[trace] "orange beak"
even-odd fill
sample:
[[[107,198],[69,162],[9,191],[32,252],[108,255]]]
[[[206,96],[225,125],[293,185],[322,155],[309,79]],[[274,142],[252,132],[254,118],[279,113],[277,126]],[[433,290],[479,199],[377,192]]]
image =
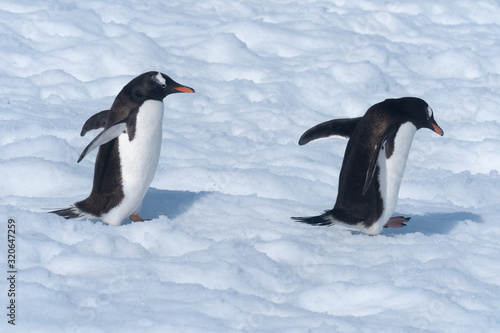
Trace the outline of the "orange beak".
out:
[[[444,132],[443,131],[436,123],[432,123],[433,130],[438,134],[441,136],[443,136]]]
[[[178,87],[171,88],[173,89],[183,93],[193,93],[195,92],[194,89],[189,88],[187,87],[182,86]]]

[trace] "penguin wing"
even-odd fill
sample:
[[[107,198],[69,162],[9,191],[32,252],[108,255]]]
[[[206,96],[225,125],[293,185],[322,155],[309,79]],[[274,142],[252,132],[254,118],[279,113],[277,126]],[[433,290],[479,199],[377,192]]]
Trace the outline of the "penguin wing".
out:
[[[357,118],[336,119],[324,122],[317,125],[311,128],[304,133],[299,140],[299,145],[304,145],[311,141],[316,139],[328,137],[334,135],[342,136],[349,139],[362,117]]]
[[[126,130],[127,124],[127,119],[126,119],[114,124],[101,132],[100,134],[95,137],[83,151],[80,156],[77,162],[78,163],[91,151],[99,146],[104,144],[118,137],[122,133]]]
[[[105,127],[108,117],[109,110],[104,110],[91,116],[85,123],[82,128],[80,135],[83,136],[89,131]]]
[[[373,179],[375,172],[380,151],[386,144],[387,141],[396,134],[397,129],[392,128],[388,128],[379,138],[374,138],[375,146],[370,155],[370,160],[366,175],[365,182],[362,194],[364,195],[367,191]]]

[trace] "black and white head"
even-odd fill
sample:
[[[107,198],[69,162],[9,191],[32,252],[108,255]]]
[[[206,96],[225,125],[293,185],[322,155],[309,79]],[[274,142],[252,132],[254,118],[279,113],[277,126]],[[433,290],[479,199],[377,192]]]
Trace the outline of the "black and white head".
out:
[[[184,93],[195,93],[194,89],[181,85],[173,80],[165,74],[156,71],[152,71],[143,74],[135,78],[124,87],[126,94],[136,101],[139,102],[147,99],[162,100],[168,95],[181,92]]]
[[[384,102],[389,104],[391,109],[395,111],[397,110],[402,121],[411,121],[417,129],[424,128],[428,128],[442,136],[444,132],[437,123],[434,118],[434,113],[431,107],[422,99],[414,97],[406,97],[398,99],[389,99]]]

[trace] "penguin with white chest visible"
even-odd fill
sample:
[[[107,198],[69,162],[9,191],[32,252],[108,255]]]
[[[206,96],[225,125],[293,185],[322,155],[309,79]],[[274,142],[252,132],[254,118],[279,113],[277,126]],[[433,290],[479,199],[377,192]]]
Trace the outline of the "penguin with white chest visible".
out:
[[[85,199],[76,203],[69,208],[51,211],[67,219],[80,217],[97,218],[111,225],[120,225],[128,216],[133,222],[144,221],[138,214],[144,197],[152,181],[158,165],[162,139],[162,125],[164,109],[163,100],[167,95],[175,93],[194,93],[193,89],[179,84],[163,73],[157,72],[147,72],[130,81],[120,92],[114,101],[110,110],[101,111],[88,119],[82,128],[81,137],[90,130],[105,128],[102,132],[96,136],[84,150],[78,159],[78,163],[92,150],[99,147],[95,165],[93,187],[90,195]]]
[[[364,233],[371,235],[376,235],[380,233],[383,227],[395,228],[404,226],[409,219],[402,217],[391,217],[395,209],[402,177],[414,135],[419,128],[428,128],[442,136],[443,132],[434,119],[432,110],[424,100],[412,97],[406,97],[398,99],[388,99],[369,108],[363,117],[347,119],[336,119],[319,124],[306,131],[299,140],[299,144],[303,145],[313,140],[334,135],[342,136],[349,139],[346,149],[339,178],[339,184],[337,200],[332,210],[325,211],[322,215],[310,217],[293,217],[294,220],[314,225],[340,225],[360,230]]]

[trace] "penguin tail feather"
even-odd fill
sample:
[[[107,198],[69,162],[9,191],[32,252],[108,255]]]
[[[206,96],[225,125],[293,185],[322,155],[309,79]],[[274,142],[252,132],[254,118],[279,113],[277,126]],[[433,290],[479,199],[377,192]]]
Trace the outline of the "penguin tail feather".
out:
[[[304,223],[317,226],[325,226],[334,224],[333,221],[324,214],[324,215],[315,216],[307,217],[291,217],[291,219],[297,222]]]
[[[69,219],[81,217],[83,216],[81,210],[74,206],[64,209],[61,209],[48,212],[51,213],[56,214],[58,215],[65,218],[65,219]]]

